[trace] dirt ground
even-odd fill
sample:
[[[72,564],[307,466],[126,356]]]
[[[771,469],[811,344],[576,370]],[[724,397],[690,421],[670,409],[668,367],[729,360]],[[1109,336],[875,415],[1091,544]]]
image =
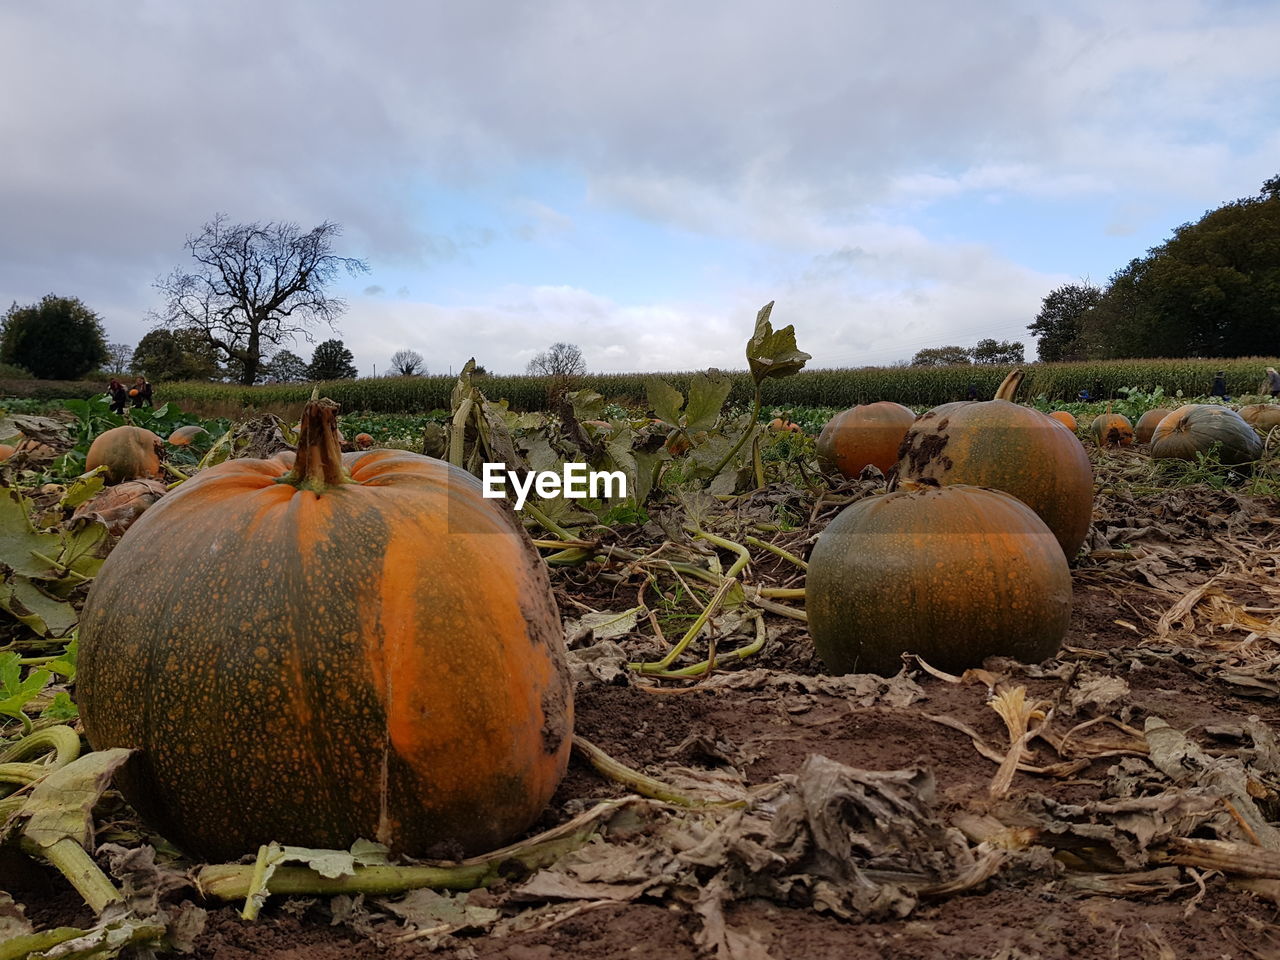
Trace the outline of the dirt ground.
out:
[[[678,837],[706,838],[730,815],[641,807],[629,826],[612,822],[590,849],[626,859],[578,860],[578,873],[557,873],[560,891],[531,891],[523,877],[451,901],[474,919],[434,924],[361,898],[272,898],[254,923],[239,919],[240,904],[212,905],[191,956],[199,958],[443,958],[545,960],[570,953],[583,960],[641,956],[762,958],[872,956],[905,960],[1064,958],[1280,958],[1276,885],[1213,869],[1177,846],[1179,837],[1270,846],[1263,831],[1280,818],[1280,758],[1265,734],[1280,722],[1275,644],[1280,638],[1280,508],[1207,488],[1138,494],[1126,488],[1099,496],[1090,557],[1074,569],[1074,611],[1062,656],[1037,667],[988,661],[988,674],[945,679],[914,663],[894,681],[839,685],[824,677],[801,625],[782,622],[760,654],[705,681],[657,692],[633,681],[584,680],[576,694],[576,731],[624,764],[687,789],[738,797],[774,783],[799,791],[810,756],[824,757],[852,787],[837,813],[860,874],[826,873],[813,849],[783,868],[772,866],[792,855],[776,844],[756,868],[734,873],[689,857]],[[56,874],[11,860],[0,863],[10,891],[37,927],[90,924],[88,912]],[[1010,733],[989,699],[1017,691],[1052,714],[1048,736],[1028,741],[1021,772],[995,797],[992,785],[1010,748]],[[539,831],[629,790],[599,775],[577,752]],[[879,831],[908,807],[931,847],[922,860]],[[1172,766],[1157,749],[1155,717],[1185,736]],[[758,853],[769,845],[746,826],[725,849],[738,857],[748,836]],[[910,784],[869,779],[867,771],[917,771]],[[635,865],[660,863],[664,881],[635,882]],[[609,595],[576,596],[594,609],[609,609]],[[900,803],[892,817],[875,804],[892,792]],[[1236,782],[1245,784],[1253,812],[1240,809]],[[964,871],[988,861],[994,865],[978,880]],[[805,837],[818,837],[825,821],[815,816]],[[644,649],[634,637],[622,645],[631,657]],[[172,901],[193,897],[190,888],[167,894]]]

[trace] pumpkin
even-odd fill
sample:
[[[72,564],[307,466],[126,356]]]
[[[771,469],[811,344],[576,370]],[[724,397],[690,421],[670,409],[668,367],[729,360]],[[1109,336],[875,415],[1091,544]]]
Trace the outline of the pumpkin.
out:
[[[1178,459],[1194,461],[1198,454],[1215,452],[1220,462],[1227,465],[1238,466],[1254,462],[1261,458],[1264,446],[1253,428],[1234,411],[1222,406],[1210,404],[1189,404],[1180,407],[1161,420],[1153,435],[1151,443],[1151,455],[1153,459]]]
[[[1008,375],[991,401],[963,401],[945,404],[923,414],[904,438],[898,469],[900,478],[990,487],[1012,494],[1032,508],[1056,536],[1068,560],[1075,557],[1085,540],[1091,523],[1094,491],[1092,466],[1081,442],[1042,412],[1012,402],[1024,375],[1018,369]]]
[[[175,429],[169,436],[168,441],[171,445],[180,446],[184,446],[192,444],[197,437],[208,432],[204,428],[198,425],[189,425]]]
[[[215,861],[236,858],[272,840],[307,847],[346,848],[358,838],[376,839],[402,855],[457,858],[490,850],[516,837],[539,817],[566,769],[572,738],[572,699],[560,620],[545,566],[509,509],[484,496],[479,480],[443,461],[396,449],[340,454],[334,402],[314,399],[305,408],[298,454],[225,461],[183,483],[140,517],[108,557],[90,591],[81,617],[77,702],[93,748],[130,747],[140,751],[116,777],[119,788],[160,833],[195,855]]]
[[[1094,419],[1089,430],[1099,447],[1114,446],[1112,447],[1130,446],[1134,440],[1134,430],[1131,421],[1123,415],[1109,412],[1100,415]]]
[[[374,442],[374,438],[370,435],[366,433],[360,433],[355,436],[354,441],[357,448],[361,450],[365,450],[371,447]]]
[[[16,449],[13,445],[7,444],[0,444],[0,463],[12,457]]]
[[[139,390],[136,388],[134,388],[129,390],[129,396],[134,397],[139,396]]]
[[[1078,424],[1076,419],[1069,411],[1055,411],[1048,414],[1049,417],[1061,423],[1065,426],[1074,434],[1078,428]]]
[[[168,492],[164,483],[151,479],[138,479],[124,482],[104,489],[74,510],[73,518],[92,515],[102,522],[111,536],[119,537],[150,507]]]
[[[825,470],[838,472],[846,478],[857,478],[869,464],[887,474],[897,462],[899,448],[907,432],[916,421],[915,413],[903,405],[888,400],[852,407],[836,415],[825,425],[816,442],[817,455]]]
[[[1029,507],[1008,493],[959,484],[933,488],[908,482],[897,491],[860,500],[845,509],[822,532],[810,556],[806,584],[806,604],[810,633],[819,656],[832,673],[869,672],[889,677],[901,668],[901,653],[913,651],[935,667],[957,674],[991,656],[1006,656],[1033,664],[1056,654],[1065,636],[1071,611],[1072,589],[1069,567],[1055,535]]]
[[[108,483],[115,483],[138,478],[158,478],[162,476],[161,461],[163,446],[161,439],[148,429],[132,426],[120,426],[106,431],[93,440],[86,457],[85,466],[86,472],[104,464]]]
[[[1165,408],[1156,408],[1144,412],[1134,426],[1135,440],[1141,444],[1149,443],[1156,428],[1160,421],[1172,411]]]
[[[769,427],[772,431],[779,432],[802,432],[802,428],[796,423],[780,418],[776,418],[769,423]]]
[[[1272,429],[1280,426],[1280,404],[1259,403],[1241,407],[1238,412],[1241,418],[1256,429],[1265,433]]]

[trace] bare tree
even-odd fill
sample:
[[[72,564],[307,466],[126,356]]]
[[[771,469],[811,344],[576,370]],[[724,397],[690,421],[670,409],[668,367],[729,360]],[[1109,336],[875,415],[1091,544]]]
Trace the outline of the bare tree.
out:
[[[327,296],[323,288],[343,270],[353,275],[369,271],[365,261],[334,255],[331,244],[340,231],[340,225],[327,221],[305,233],[295,223],[229,224],[220,213],[185,243],[198,265],[191,273],[178,268],[154,285],[167,297],[164,307],[155,317],[162,326],[194,329],[238,371],[241,384],[252,384],[258,379],[265,353],[300,334],[311,343],[311,327],[321,321],[333,329],[335,320],[346,308],[345,300]]]
[[[107,371],[114,375],[125,374],[130,368],[133,356],[133,350],[129,345],[121,343],[108,343],[108,354]]]
[[[426,374],[426,368],[424,359],[418,352],[411,349],[401,349],[391,356],[390,376],[420,376]]]
[[[532,375],[560,378],[569,378],[582,375],[586,372],[586,364],[581,351],[576,345],[557,341],[548,350],[538,354],[528,363],[527,372]]]

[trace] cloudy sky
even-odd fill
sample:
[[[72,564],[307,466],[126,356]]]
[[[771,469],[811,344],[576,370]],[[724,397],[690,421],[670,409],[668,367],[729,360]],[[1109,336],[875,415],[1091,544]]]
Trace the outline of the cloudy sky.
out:
[[[775,299],[774,324],[793,323],[814,367],[892,363],[926,346],[1020,337],[1052,287],[1086,278],[1099,282],[1209,208],[1256,192],[1280,167],[1280,5],[1270,2],[957,2],[842,0],[440,2],[289,0],[197,3],[55,0],[0,5],[0,302],[27,304],[50,292],[80,297],[102,316],[111,341],[136,343],[161,301],[153,281],[190,261],[182,244],[217,212],[237,221],[340,222],[339,254],[366,259],[371,272],[334,285],[349,307],[337,326],[364,375],[385,370],[391,353],[406,346],[423,353],[432,372],[455,371],[471,355],[494,372],[519,372],[534,354],[558,339],[578,343],[593,371],[743,367],[742,347],[760,305]]]

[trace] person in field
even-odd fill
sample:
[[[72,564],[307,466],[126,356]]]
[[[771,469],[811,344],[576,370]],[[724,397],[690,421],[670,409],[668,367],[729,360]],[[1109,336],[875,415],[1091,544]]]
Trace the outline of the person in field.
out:
[[[1267,392],[1273,397],[1280,397],[1280,375],[1274,367],[1266,367],[1267,385]]]
[[[141,376],[137,376],[135,380],[134,386],[129,392],[133,402],[133,406],[139,408],[145,406],[152,406],[152,385]]]
[[[1209,396],[1219,398],[1225,402],[1231,399],[1227,394],[1225,380],[1225,372],[1219,371],[1215,375]]]
[[[128,390],[123,383],[114,377],[109,381],[108,392],[110,399],[110,409],[117,415],[122,416],[129,399]]]

